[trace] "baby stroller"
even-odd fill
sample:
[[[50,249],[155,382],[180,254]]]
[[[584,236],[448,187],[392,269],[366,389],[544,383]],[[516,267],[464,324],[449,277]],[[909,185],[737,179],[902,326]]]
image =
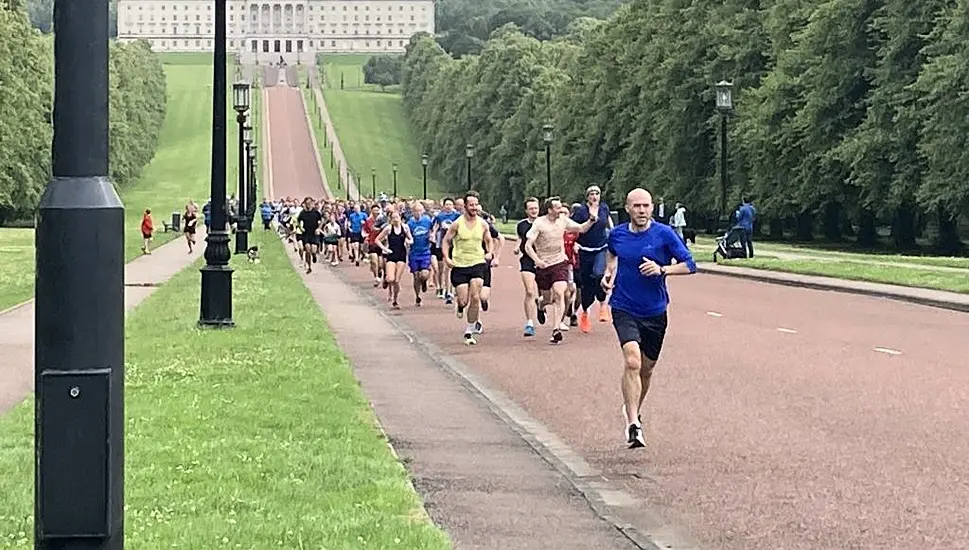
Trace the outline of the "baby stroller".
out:
[[[746,258],[746,251],[741,238],[743,234],[743,230],[740,226],[735,226],[730,229],[722,236],[716,238],[717,244],[713,257],[715,263],[718,255],[726,259]]]

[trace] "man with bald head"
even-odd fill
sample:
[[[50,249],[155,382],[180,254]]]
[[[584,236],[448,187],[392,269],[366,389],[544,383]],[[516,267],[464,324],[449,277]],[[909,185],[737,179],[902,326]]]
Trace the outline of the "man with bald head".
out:
[[[614,326],[622,349],[624,364],[622,379],[623,411],[626,440],[629,448],[645,447],[641,415],[641,409],[649,388],[652,373],[661,351],[667,327],[667,309],[669,301],[665,278],[670,275],[685,275],[695,273],[696,265],[690,252],[672,228],[652,220],[653,206],[650,192],[638,187],[627,194],[625,207],[631,221],[617,227],[609,233],[606,271],[602,281],[603,289],[612,290],[610,302]]]

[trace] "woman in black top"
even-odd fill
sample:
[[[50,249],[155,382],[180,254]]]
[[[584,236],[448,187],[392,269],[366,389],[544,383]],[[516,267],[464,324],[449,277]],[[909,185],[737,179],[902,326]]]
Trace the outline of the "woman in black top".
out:
[[[406,268],[407,256],[407,246],[413,242],[410,234],[409,227],[403,224],[401,215],[396,209],[390,213],[390,222],[381,231],[376,240],[377,244],[381,247],[386,258],[385,276],[383,286],[388,289],[388,300],[391,301],[394,309],[399,309],[398,300],[400,289],[400,280]]]
[[[323,219],[323,215],[316,207],[315,201],[311,197],[306,197],[304,201],[304,207],[297,218],[297,226],[300,231],[297,238],[302,244],[303,256],[306,268],[306,273],[312,273],[312,263],[316,262],[320,237],[319,236],[322,231]]]
[[[184,234],[185,236],[189,254],[193,253],[196,240],[195,239],[198,218],[197,211],[193,203],[186,204],[184,215]]]

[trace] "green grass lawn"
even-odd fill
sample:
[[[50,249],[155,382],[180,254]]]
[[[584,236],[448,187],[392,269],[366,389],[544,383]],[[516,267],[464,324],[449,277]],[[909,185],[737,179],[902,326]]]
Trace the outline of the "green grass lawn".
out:
[[[259,231],[252,236],[262,251],[261,264],[235,264],[234,288],[236,329],[204,332],[196,328],[197,310],[185,305],[198,302],[198,272],[186,269],[146,300],[128,317],[126,347],[126,540],[128,547],[144,550],[179,548],[239,548],[262,550],[273,548],[357,548],[448,549],[448,538],[422,515],[419,496],[410,488],[406,471],[390,452],[349,365],[306,288],[292,268],[278,240]],[[33,402],[29,399],[0,419],[0,547],[11,550],[28,550],[32,547],[33,481]]]
[[[750,259],[726,261],[725,265],[786,272],[799,274],[824,276],[845,279],[949,291],[969,294],[969,271],[963,274],[946,271],[937,271],[922,269],[914,269],[902,266],[891,266],[853,262],[818,260],[795,260],[768,258],[754,258]]]
[[[400,95],[390,91],[380,92],[373,86],[349,88],[350,74],[359,74],[362,82],[362,66],[369,57],[365,55],[340,56],[332,55],[326,58],[325,74],[335,86],[324,89],[325,100],[343,150],[352,169],[361,175],[363,195],[370,195],[372,190],[371,168],[376,170],[377,192],[391,194],[393,190],[392,164],[398,164],[398,195],[420,197],[424,193],[420,149],[404,113]],[[428,173],[428,198],[439,198],[445,188]],[[347,89],[339,90],[339,74],[343,71]]]
[[[140,223],[145,208],[151,208],[157,232],[152,247],[157,247],[179,236],[177,232],[163,233],[162,220],[169,221],[173,211],[183,212],[185,204],[193,199],[201,206],[209,196],[211,137],[211,64],[191,64],[211,62],[211,56],[180,54],[164,57],[168,89],[168,111],[156,154],[139,179],[118,190],[125,205],[125,252],[127,261],[139,257],[141,244]],[[16,261],[4,261],[0,267],[0,311],[32,297],[34,267],[33,230],[0,229],[0,249],[5,259],[12,253]],[[237,153],[234,115],[229,104],[231,125],[227,142],[229,193],[237,193]],[[257,94],[252,94],[255,110],[259,109]]]

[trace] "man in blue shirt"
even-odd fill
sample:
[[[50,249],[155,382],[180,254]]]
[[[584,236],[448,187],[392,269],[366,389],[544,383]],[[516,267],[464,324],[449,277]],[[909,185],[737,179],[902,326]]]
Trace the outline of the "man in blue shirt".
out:
[[[754,255],[752,239],[753,237],[753,226],[756,214],[756,210],[747,197],[743,197],[741,205],[735,213],[736,225],[742,229],[741,240],[741,244],[744,248],[747,257],[751,259]]]
[[[581,224],[590,218],[590,212],[597,212],[598,220],[587,232],[580,234],[577,240],[578,250],[578,273],[575,278],[579,293],[581,311],[578,322],[581,331],[587,333],[591,331],[590,309],[595,302],[599,302],[599,322],[608,322],[611,318],[606,300],[606,293],[603,289],[601,283],[606,264],[607,236],[613,226],[608,206],[601,202],[601,189],[594,185],[586,189],[586,203],[580,206],[572,216],[572,220]]]
[[[683,275],[695,273],[696,265],[689,250],[673,229],[652,219],[652,196],[644,189],[636,188],[627,195],[625,207],[631,221],[612,230],[608,238],[608,257],[606,271],[602,281],[603,288],[613,291],[610,301],[614,326],[623,352],[624,364],[622,387],[625,435],[629,448],[645,447],[640,411],[649,388],[652,373],[661,351],[667,326],[667,309],[669,297],[665,282],[666,275]]]
[[[363,222],[367,219],[368,215],[361,211],[360,203],[355,203],[351,211],[347,217],[349,231],[350,247],[350,256],[355,265],[359,267],[361,256],[365,253],[359,248],[363,242],[362,230]]]
[[[443,201],[443,207],[434,220],[433,232],[434,236],[432,253],[438,265],[436,272],[438,279],[435,281],[437,285],[437,297],[445,299],[446,304],[452,304],[453,294],[450,284],[450,270],[444,261],[441,245],[449,227],[463,214],[455,208],[455,200],[446,197]]]
[[[408,265],[412,274],[416,305],[420,306],[422,302],[422,293],[427,291],[427,282],[430,274],[431,262],[431,233],[434,223],[429,216],[425,216],[423,203],[417,202],[412,208],[412,217],[407,222],[412,240],[408,256]]]

